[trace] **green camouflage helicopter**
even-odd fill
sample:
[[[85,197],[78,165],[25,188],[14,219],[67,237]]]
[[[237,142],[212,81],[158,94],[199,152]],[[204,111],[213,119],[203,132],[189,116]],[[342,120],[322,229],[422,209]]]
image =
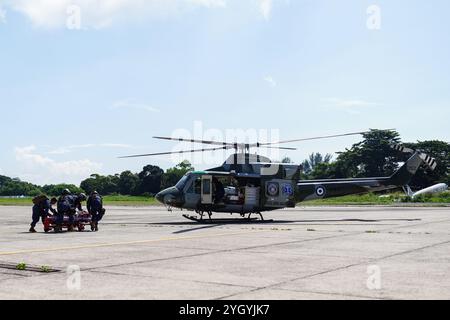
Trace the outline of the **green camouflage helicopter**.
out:
[[[284,141],[272,143],[263,143],[245,144],[163,137],[153,137],[157,139],[197,143],[218,146],[213,148],[199,149],[128,156],[121,158],[129,158],[235,149],[236,153],[230,156],[222,166],[202,171],[195,171],[187,173],[175,186],[162,191],[155,196],[158,201],[168,207],[169,211],[173,208],[183,209],[196,212],[198,216],[182,215],[186,218],[195,221],[203,221],[203,217],[207,214],[210,222],[213,213],[239,214],[244,218],[251,220],[252,214],[258,214],[263,221],[262,213],[284,208],[294,208],[297,203],[310,200],[338,197],[347,195],[368,193],[400,188],[409,189],[408,184],[421,165],[425,164],[430,170],[434,170],[437,165],[435,160],[427,155],[398,145],[391,146],[398,151],[412,155],[393,175],[388,177],[306,180],[300,180],[301,166],[292,164],[273,163],[269,158],[249,153],[251,148],[274,148],[286,150],[296,150],[295,148],[279,147],[280,144],[364,134],[367,132],[358,132],[336,135]]]

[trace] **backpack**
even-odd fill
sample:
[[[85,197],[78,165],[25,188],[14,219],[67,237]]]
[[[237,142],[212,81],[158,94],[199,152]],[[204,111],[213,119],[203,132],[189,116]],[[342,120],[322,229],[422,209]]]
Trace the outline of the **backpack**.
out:
[[[87,202],[87,206],[88,210],[101,210],[103,207],[103,201],[101,196],[97,195],[92,195],[88,198]]]
[[[101,197],[98,195],[97,195],[92,198],[91,202],[93,205],[93,206],[101,208],[102,206],[103,208],[103,204],[102,197]]]
[[[42,204],[45,201],[50,199],[45,195],[41,195],[34,197],[32,200],[33,204],[38,206]]]
[[[58,199],[57,206],[57,210],[59,213],[63,213],[67,212],[71,210],[71,205],[69,196],[62,196]]]

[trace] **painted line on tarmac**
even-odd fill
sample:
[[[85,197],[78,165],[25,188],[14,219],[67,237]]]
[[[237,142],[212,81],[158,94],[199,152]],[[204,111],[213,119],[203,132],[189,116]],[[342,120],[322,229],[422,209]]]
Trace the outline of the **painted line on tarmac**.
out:
[[[272,230],[251,230],[253,231],[239,232],[230,233],[208,234],[195,236],[183,237],[171,237],[155,239],[146,240],[142,240],[123,242],[105,243],[86,245],[75,246],[61,247],[42,249],[38,249],[22,250],[7,252],[0,252],[0,256],[4,256],[21,254],[36,253],[40,253],[70,250],[84,249],[116,246],[141,244],[150,243],[162,242],[169,241],[190,240],[206,238],[240,235],[256,233],[263,232],[274,231]]]

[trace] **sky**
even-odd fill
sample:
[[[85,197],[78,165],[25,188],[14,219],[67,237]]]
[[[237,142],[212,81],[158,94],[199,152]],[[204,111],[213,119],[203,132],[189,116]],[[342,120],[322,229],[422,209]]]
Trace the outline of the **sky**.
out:
[[[169,151],[202,147],[155,140],[153,136],[181,136],[201,139],[234,140],[233,133],[240,132],[247,142],[284,140],[367,130],[371,128],[396,128],[405,142],[433,139],[450,141],[450,82],[449,1],[387,0],[138,0],[0,0],[0,174],[39,184],[70,182],[77,184],[92,173],[113,174],[128,170],[139,172],[145,164],[158,165],[165,169],[174,166],[180,158],[164,156],[130,159],[117,159],[124,155]],[[362,138],[357,136],[328,140],[305,142],[287,145],[299,150],[267,154],[276,160],[286,156],[299,163],[311,152],[333,153],[344,150]],[[229,153],[217,152],[208,155],[188,157],[198,170],[220,165]]]

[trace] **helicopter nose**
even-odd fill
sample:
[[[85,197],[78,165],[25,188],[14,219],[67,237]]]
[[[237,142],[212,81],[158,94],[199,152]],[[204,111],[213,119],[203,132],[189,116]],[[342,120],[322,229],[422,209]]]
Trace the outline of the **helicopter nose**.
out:
[[[180,192],[174,187],[170,188],[162,191],[155,196],[156,200],[165,205],[172,206],[176,206],[179,204],[180,200]]]
[[[155,197],[157,201],[161,203],[162,204],[164,204],[164,199],[165,195],[164,192],[159,192]]]

